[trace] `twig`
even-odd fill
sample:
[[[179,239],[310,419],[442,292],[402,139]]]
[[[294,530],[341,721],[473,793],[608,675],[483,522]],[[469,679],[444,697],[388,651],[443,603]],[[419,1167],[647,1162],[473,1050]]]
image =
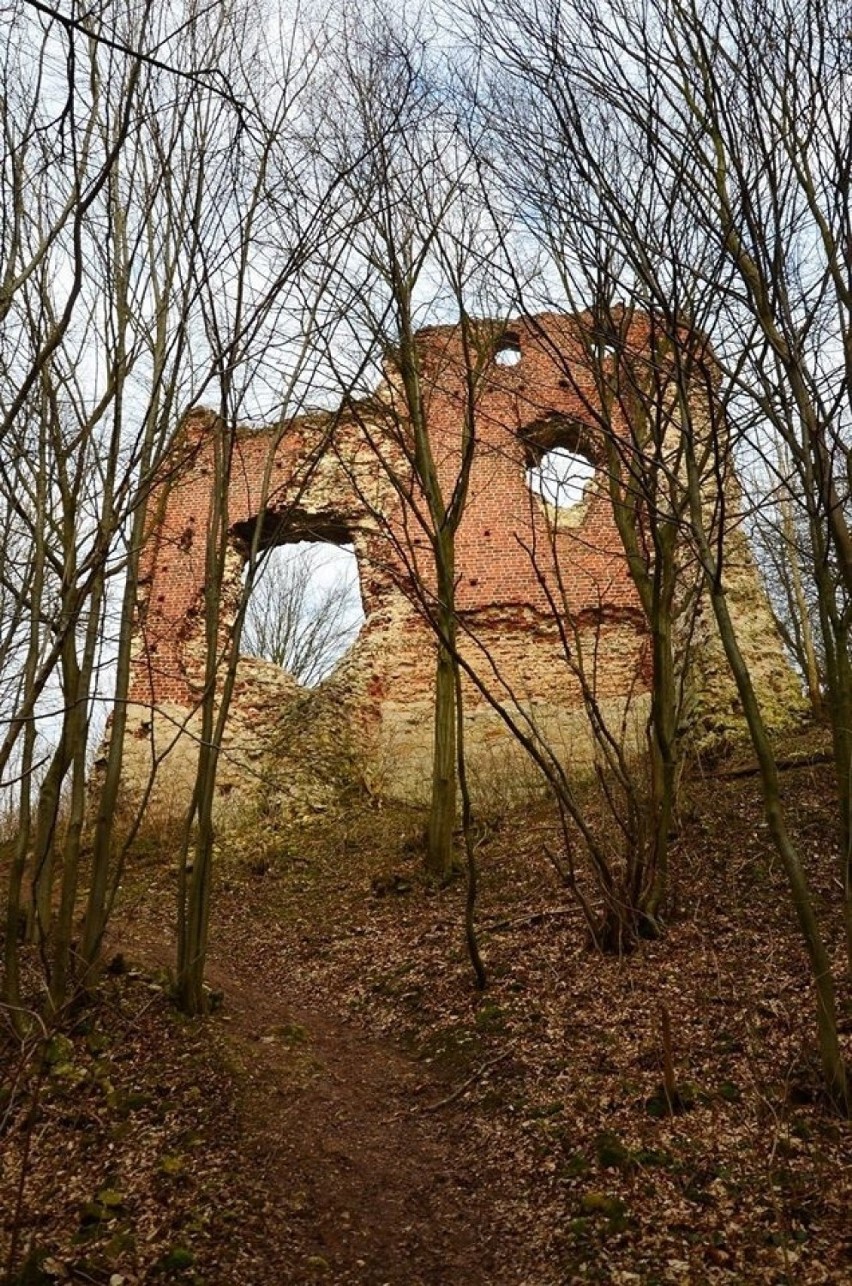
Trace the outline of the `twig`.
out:
[[[419,1110],[423,1113],[431,1113],[451,1104],[459,1098],[478,1080],[489,1070],[507,1058],[511,1051],[506,1050],[482,1064],[479,1069],[475,1072],[449,1095],[435,1103],[422,1106]]]
[[[672,1043],[670,1014],[666,1004],[661,1004],[661,1023],[663,1058],[663,1076],[664,1092],[669,1112],[672,1116],[676,1113],[679,1096],[677,1089],[675,1076]]]
[[[567,908],[556,908],[537,912],[519,918],[496,921],[482,926],[482,932],[498,932],[517,927],[537,924],[551,918],[556,918],[573,915],[575,910],[572,906]]]
[[[795,756],[776,759],[776,767],[778,771],[783,771],[833,762],[833,754],[829,751],[822,751],[804,756]],[[757,763],[719,769],[707,775],[712,779],[734,779],[757,775],[761,769]]]

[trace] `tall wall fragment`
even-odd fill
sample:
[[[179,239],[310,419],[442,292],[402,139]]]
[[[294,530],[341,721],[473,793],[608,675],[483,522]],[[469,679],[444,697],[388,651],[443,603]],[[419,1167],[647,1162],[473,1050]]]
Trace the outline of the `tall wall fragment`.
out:
[[[474,375],[457,327],[437,328],[419,335],[429,431],[442,485],[448,495],[458,475],[462,420],[474,387],[476,442],[467,504],[456,542],[457,598],[465,659],[492,697],[545,730],[566,759],[588,757],[589,741],[579,685],[571,667],[579,658],[597,701],[617,721],[629,705],[640,728],[650,677],[648,637],[612,513],[599,420],[603,414],[600,369],[590,363],[583,318],[545,316],[517,320],[508,330],[484,327]],[[308,694],[275,666],[242,659],[219,770],[220,799],[244,799],[274,780],[294,808],[324,807],[323,792],[354,773],[374,788],[418,798],[428,785],[435,643],[427,618],[433,583],[428,527],[419,521],[420,499],[407,456],[408,428],[393,372],[370,401],[236,435],[228,496],[230,545],[223,637],[239,602],[243,566],[254,534],[262,546],[321,538],[355,546],[366,623],[352,649],[322,687]],[[159,762],[159,797],[165,802],[184,803],[191,780],[197,705],[203,689],[205,551],[216,435],[223,431],[213,413],[196,409],[185,418],[180,446],[150,502],[138,618],[127,748],[127,781],[132,791]],[[785,658],[747,543],[740,535],[731,542],[731,599],[765,700],[779,723],[801,708],[801,692]],[[691,717],[705,734],[725,738],[738,723],[735,694],[704,611],[696,624]],[[482,787],[516,771],[518,759],[504,725],[474,681],[467,683],[466,704],[473,777]],[[555,511],[529,486],[529,471],[544,453],[560,445],[592,461],[596,472],[576,506]],[[635,345],[646,342],[641,322],[630,331]]]

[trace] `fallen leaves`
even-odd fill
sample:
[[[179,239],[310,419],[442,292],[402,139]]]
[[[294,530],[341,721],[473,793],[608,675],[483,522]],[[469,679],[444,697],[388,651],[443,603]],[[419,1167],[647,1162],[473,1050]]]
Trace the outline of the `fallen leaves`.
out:
[[[150,972],[122,969],[105,979],[101,1005],[45,1047],[43,1100],[33,1131],[22,1218],[33,1281],[93,1281],[113,1286],[174,1280],[221,1286],[297,1282],[566,1286],[570,1283],[846,1283],[851,1255],[849,1126],[829,1115],[820,1099],[811,1035],[813,1001],[799,941],[749,778],[690,784],[692,822],[680,835],[675,907],[666,935],[622,960],[589,952],[582,923],[543,853],[559,839],[554,819],[542,804],[505,815],[482,847],[481,923],[491,985],[482,998],[473,990],[462,934],[462,883],[438,890],[422,879],[410,844],[412,810],[354,805],[280,831],[263,873],[224,846],[214,925],[213,985],[224,993],[224,1009],[206,1024],[180,1020]],[[802,779],[792,809],[826,889],[832,870],[830,786],[809,769],[790,769]],[[158,934],[169,879],[153,869],[121,930],[126,959],[151,958],[167,949]],[[0,1100],[6,1133],[0,1194],[11,1192],[20,1169],[28,1103],[26,1086],[17,1081],[13,1099]]]

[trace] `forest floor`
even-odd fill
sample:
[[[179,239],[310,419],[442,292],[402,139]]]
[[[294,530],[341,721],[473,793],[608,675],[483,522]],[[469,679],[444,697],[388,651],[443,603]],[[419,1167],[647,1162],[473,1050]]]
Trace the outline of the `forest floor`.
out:
[[[489,818],[481,829],[479,926],[490,985],[476,992],[461,933],[463,882],[438,890],[419,876],[421,813],[362,799],[291,830],[259,820],[219,854],[209,981],[220,1006],[207,1021],[181,1018],[168,1000],[172,887],[167,835],[141,846],[113,928],[112,963],[97,1004],[52,1038],[46,1063],[13,1059],[1,1110],[0,1281],[13,1224],[19,1229],[12,1282],[91,1282],[114,1286],[173,1281],[221,1286],[322,1282],[398,1286],[553,1286],[570,1283],[847,1283],[852,1281],[852,1172],[849,1128],[820,1101],[807,968],[760,810],[756,780],[746,777],[695,778],[686,785],[673,860],[673,909],[666,935],[622,959],[598,956],[545,854],[559,842],[553,811],[542,801]],[[789,810],[821,904],[835,904],[838,873],[830,768],[817,764],[784,773]],[[664,1010],[683,1110],[671,1116],[662,1095]],[[852,996],[842,995],[846,1047],[852,1056]]]

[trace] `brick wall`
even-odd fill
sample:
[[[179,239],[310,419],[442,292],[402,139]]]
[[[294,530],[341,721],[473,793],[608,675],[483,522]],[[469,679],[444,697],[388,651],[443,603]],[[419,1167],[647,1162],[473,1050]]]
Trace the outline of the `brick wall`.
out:
[[[586,359],[584,318],[545,316],[519,321],[499,336],[484,323],[479,329],[474,396],[476,444],[466,508],[456,541],[457,603],[461,618],[464,656],[492,693],[523,715],[562,732],[569,753],[582,753],[581,693],[572,667],[579,660],[598,698],[619,720],[627,702],[644,712],[649,678],[648,642],[607,493],[594,366]],[[225,598],[228,609],[236,607],[248,542],[260,522],[264,544],[327,538],[355,545],[366,621],[355,645],[319,694],[359,758],[381,788],[417,795],[428,775],[434,640],[423,613],[434,583],[427,525],[420,521],[424,506],[405,455],[411,438],[397,382],[391,370],[373,399],[332,415],[309,415],[262,431],[240,429],[236,435],[228,492],[231,549]],[[139,713],[128,734],[128,776],[146,772],[158,737],[156,712],[168,710],[169,729],[188,719],[201,691],[204,662],[205,537],[209,518],[216,438],[228,438],[214,414],[198,408],[185,417],[180,444],[149,504],[131,697]],[[422,378],[430,439],[444,493],[449,496],[458,477],[462,427],[471,394],[471,361],[456,327],[421,332]],[[762,681],[779,711],[798,709],[801,693],[788,668],[753,563],[740,542],[737,574],[737,608],[749,621],[748,644],[760,660]],[[232,728],[257,769],[293,685],[244,665],[234,700]],[[528,486],[527,469],[542,451],[561,445],[582,453],[599,468],[576,510],[553,512]],[[720,734],[736,719],[736,703],[711,630],[703,632],[703,663],[695,670],[708,690],[691,704]],[[466,683],[473,755],[508,736],[474,683]],[[629,342],[640,353],[648,336],[642,319],[630,327]],[[504,345],[521,354],[515,366],[502,365],[493,354]],[[226,609],[219,631],[226,635],[233,613]],[[610,413],[616,433],[627,434],[615,411]]]

